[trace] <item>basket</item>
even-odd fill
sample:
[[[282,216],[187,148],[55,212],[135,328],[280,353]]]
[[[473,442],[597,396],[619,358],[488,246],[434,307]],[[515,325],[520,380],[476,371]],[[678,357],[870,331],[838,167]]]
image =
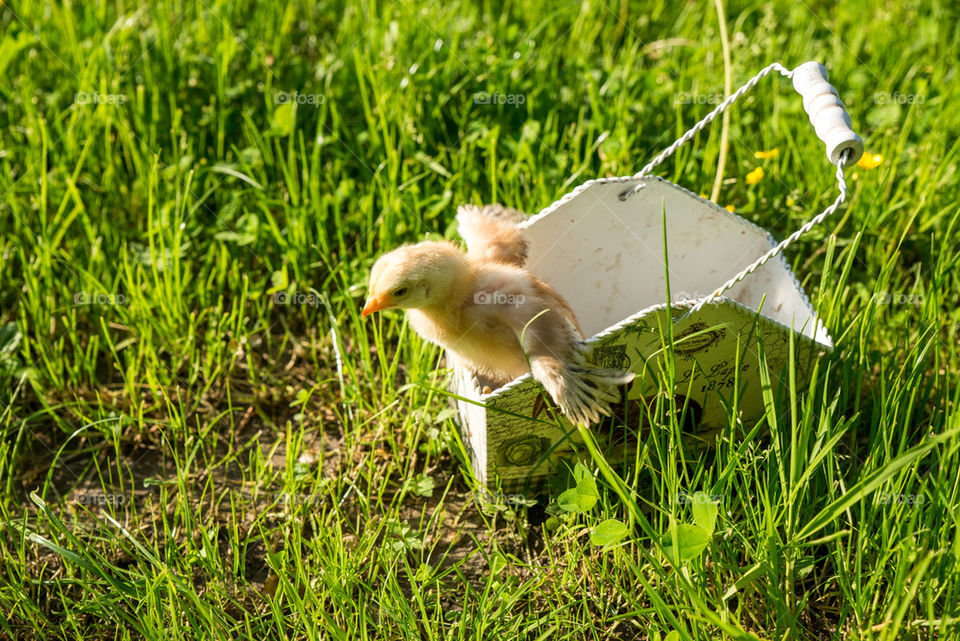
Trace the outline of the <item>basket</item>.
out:
[[[685,435],[707,441],[729,424],[732,407],[746,423],[764,415],[764,385],[779,386],[792,353],[798,387],[808,380],[816,359],[832,348],[832,340],[782,255],[785,248],[837,209],[847,196],[842,167],[858,160],[864,148],[822,65],[811,61],[791,71],[776,63],[764,69],[634,176],[587,181],[521,225],[529,245],[526,269],[558,291],[572,308],[587,339],[588,360],[598,367],[631,370],[637,374],[610,418],[590,428],[610,461],[630,462],[646,429],[647,406],[654,402],[672,402],[681,418]],[[648,173],[773,70],[791,78],[835,169],[840,193],[831,205],[779,244],[763,229],[689,191]],[[462,439],[469,450],[476,478],[484,485],[513,491],[536,490],[558,470],[583,454],[577,430],[555,409],[539,384],[528,374],[492,391],[469,370],[455,369],[452,387],[457,398]],[[664,390],[662,372],[666,366],[673,374],[673,390]]]

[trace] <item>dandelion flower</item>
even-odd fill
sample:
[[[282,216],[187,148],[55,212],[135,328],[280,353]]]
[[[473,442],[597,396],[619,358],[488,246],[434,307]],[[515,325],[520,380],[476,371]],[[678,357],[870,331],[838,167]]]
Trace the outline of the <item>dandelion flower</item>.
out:
[[[859,167],[865,170],[871,170],[882,164],[884,159],[882,155],[878,154],[863,154],[856,164]]]
[[[760,160],[764,160],[771,159],[775,158],[779,156],[779,148],[775,147],[775,148],[768,150],[759,150],[754,153],[754,158]]]
[[[726,205],[725,208],[728,211],[732,213],[736,212],[735,211],[735,209],[734,205]]]
[[[754,185],[758,183],[764,176],[764,172],[763,167],[759,166],[747,174],[745,181],[747,185]]]

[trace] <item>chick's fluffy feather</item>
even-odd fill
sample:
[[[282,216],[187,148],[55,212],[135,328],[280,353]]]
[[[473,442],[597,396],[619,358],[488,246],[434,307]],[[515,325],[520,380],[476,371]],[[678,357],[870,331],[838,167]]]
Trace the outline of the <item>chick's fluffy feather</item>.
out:
[[[522,212],[496,204],[481,207],[466,205],[458,208],[457,219],[459,233],[468,246],[468,256],[473,260],[479,262],[494,262],[514,265],[522,268],[527,258],[527,242],[516,225],[526,219],[526,215]]]

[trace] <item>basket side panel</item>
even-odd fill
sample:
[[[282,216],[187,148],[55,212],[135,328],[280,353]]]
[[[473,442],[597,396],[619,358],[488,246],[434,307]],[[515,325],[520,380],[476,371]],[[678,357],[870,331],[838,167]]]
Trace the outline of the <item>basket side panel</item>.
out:
[[[620,182],[595,183],[555,209],[534,219],[524,231],[530,243],[528,269],[556,289],[571,305],[586,335],[595,334],[646,308],[665,302],[664,230],[667,240],[671,297],[675,301],[703,299],[775,245],[773,238],[764,230],[682,188],[660,179],[645,179],[645,187],[633,197],[621,201],[620,195],[633,184]],[[783,260],[771,260],[726,293],[728,297],[752,309],[760,310],[775,320],[821,342],[830,342],[794,276]]]
[[[487,467],[487,451],[486,408],[481,404],[482,393],[476,378],[471,372],[458,367],[454,370],[453,385],[454,392],[458,397],[456,402],[460,418],[460,428],[461,438],[469,453],[474,473],[480,483],[486,484],[488,480]]]

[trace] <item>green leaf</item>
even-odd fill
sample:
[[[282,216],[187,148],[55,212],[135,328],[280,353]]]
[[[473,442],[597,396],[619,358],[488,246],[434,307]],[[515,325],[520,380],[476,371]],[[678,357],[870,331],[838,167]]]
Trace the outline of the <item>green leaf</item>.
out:
[[[415,578],[419,583],[423,583],[429,580],[432,574],[432,569],[430,565],[423,563],[421,563],[417,570],[415,574]]]
[[[714,534],[718,510],[717,505],[712,501],[708,495],[702,492],[698,492],[693,495],[692,508],[694,522],[711,536]]]
[[[293,132],[295,125],[295,117],[294,104],[291,102],[287,102],[278,106],[274,111],[270,119],[271,126],[266,135],[271,136],[288,136]]]
[[[588,478],[593,479],[592,474],[588,468],[580,462],[576,462],[573,472],[574,478],[578,485],[585,479]]]
[[[415,495],[428,498],[432,496],[435,488],[435,480],[430,476],[422,474],[413,479],[412,490]]]
[[[588,511],[594,507],[599,499],[599,492],[594,478],[590,470],[579,461],[574,467],[573,476],[577,483],[576,487],[564,491],[557,499],[559,507],[565,511],[579,513]]]
[[[672,522],[665,540],[664,552],[673,563],[678,564],[689,561],[699,556],[710,543],[710,535],[702,527],[692,524],[678,524]],[[678,543],[675,551],[673,545],[674,539]]]
[[[490,573],[495,576],[501,573],[509,564],[507,559],[500,553],[495,553],[489,558],[488,562]]]
[[[614,544],[618,542],[625,537],[628,532],[628,527],[623,523],[616,519],[608,519],[597,525],[591,534],[591,541],[594,545],[601,546],[606,546]]]
[[[577,489],[581,494],[594,497],[599,500],[599,492],[593,475],[589,469],[581,463],[578,462],[575,466],[574,471],[574,477],[577,482]]]
[[[597,497],[580,493],[579,488],[571,488],[561,493],[557,500],[559,507],[568,512],[582,513],[590,510],[597,503]]]

